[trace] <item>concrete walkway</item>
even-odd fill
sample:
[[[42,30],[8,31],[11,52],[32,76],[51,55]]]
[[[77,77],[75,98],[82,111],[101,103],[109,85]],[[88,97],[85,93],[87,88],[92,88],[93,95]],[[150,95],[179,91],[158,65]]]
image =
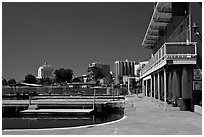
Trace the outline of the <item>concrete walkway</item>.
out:
[[[24,130],[2,131],[2,135],[8,134],[12,135],[13,134],[17,135],[24,134],[28,135],[29,134],[33,135],[38,134],[63,135],[202,135],[202,116],[198,114],[192,112],[186,111],[171,110],[165,111],[156,104],[155,104],[148,99],[143,98],[139,98],[135,95],[127,97],[126,103],[126,111],[125,115],[126,117],[121,120],[117,122],[103,125],[94,125],[81,128],[69,128],[55,129],[33,130]]]

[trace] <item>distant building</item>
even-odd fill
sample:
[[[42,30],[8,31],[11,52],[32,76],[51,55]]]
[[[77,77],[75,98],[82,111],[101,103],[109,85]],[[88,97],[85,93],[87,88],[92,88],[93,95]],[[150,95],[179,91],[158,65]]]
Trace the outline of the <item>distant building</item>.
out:
[[[45,78],[51,78],[52,79],[53,78],[54,70],[51,66],[46,63],[48,62],[45,62],[43,66],[39,67],[38,72],[38,76],[37,77],[38,79]]]
[[[124,61],[116,61],[115,64],[115,84],[122,83],[123,83],[123,76],[131,76],[131,77],[135,76],[135,66],[136,62],[134,61],[128,61],[127,59]]]
[[[135,64],[135,75],[136,77],[140,77],[142,72],[141,71],[143,67],[144,69],[144,66],[149,62],[147,61],[141,61],[143,62],[139,62],[139,64]]]

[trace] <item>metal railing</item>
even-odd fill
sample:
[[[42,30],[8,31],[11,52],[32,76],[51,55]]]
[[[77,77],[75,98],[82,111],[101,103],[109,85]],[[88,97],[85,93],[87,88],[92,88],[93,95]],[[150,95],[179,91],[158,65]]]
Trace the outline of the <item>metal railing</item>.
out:
[[[169,42],[165,43],[161,46],[161,47],[156,53],[149,61],[144,67],[142,70],[142,76],[140,77],[143,77],[167,64],[166,60],[178,60],[178,59],[186,61],[190,59],[195,59],[196,55],[197,55],[196,48],[196,42],[175,42],[167,43]]]

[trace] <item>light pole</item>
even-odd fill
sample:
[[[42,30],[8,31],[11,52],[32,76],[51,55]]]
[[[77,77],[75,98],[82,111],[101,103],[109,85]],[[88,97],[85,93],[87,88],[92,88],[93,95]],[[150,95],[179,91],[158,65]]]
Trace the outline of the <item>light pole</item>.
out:
[[[199,28],[197,24],[197,23],[194,22],[193,25],[193,27],[192,27],[195,34],[202,42],[202,38],[201,34],[198,29]]]

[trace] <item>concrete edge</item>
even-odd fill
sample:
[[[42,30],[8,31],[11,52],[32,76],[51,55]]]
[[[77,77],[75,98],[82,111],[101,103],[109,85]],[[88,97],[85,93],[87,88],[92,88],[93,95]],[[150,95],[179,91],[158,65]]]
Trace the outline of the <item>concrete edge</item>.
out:
[[[99,124],[89,125],[82,126],[72,127],[57,128],[51,128],[37,129],[15,129],[9,130],[11,129],[6,130],[2,130],[2,131],[7,132],[16,132],[20,131],[18,132],[27,131],[42,131],[57,130],[65,130],[74,129],[85,128],[94,127],[106,125],[116,123],[121,121],[125,119],[127,116],[124,115],[121,119],[109,122]]]

